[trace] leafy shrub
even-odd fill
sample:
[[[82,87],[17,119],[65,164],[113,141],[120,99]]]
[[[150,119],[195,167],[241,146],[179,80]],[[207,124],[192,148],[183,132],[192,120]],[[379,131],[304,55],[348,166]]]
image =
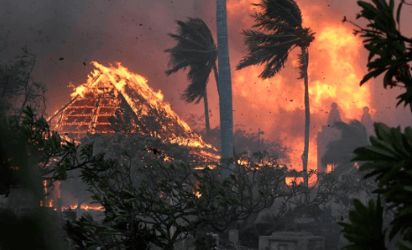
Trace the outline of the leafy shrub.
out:
[[[203,234],[204,235],[199,235],[195,240],[195,249],[198,250],[208,250],[212,249],[215,245],[215,240],[211,235]]]

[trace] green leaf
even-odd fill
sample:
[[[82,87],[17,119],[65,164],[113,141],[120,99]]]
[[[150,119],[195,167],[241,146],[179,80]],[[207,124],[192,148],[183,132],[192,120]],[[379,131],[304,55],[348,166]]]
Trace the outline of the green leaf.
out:
[[[380,140],[384,140],[389,141],[390,139],[390,130],[388,126],[382,123],[374,123],[375,133],[376,131],[377,136]]]
[[[361,86],[371,78],[373,77],[375,78],[380,75],[380,74],[386,70],[386,68],[380,68],[382,69],[375,70],[370,72],[364,76],[360,83]]]
[[[400,248],[401,246],[400,250],[412,250],[412,242],[404,240],[402,240],[399,242]]]
[[[375,8],[372,4],[362,1],[358,1],[357,4],[365,10],[370,11],[374,10]]]
[[[393,77],[396,73],[396,68],[391,68],[385,73],[384,80],[384,87],[386,90],[387,86],[391,86],[393,85],[392,83],[392,79]]]
[[[394,8],[394,0],[390,0],[390,2],[389,7],[392,12]]]
[[[376,139],[375,137],[371,137],[371,141],[372,145],[369,149],[370,151],[380,155],[383,157],[382,158],[387,157],[394,158],[392,159],[397,159],[399,158],[399,154],[394,148],[391,144],[390,142],[385,141]]]

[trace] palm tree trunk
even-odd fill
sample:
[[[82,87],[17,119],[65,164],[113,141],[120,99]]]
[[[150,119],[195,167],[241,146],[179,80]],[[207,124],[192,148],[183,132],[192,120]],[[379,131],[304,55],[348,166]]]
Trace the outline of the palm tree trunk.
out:
[[[218,93],[219,97],[220,95],[218,81],[219,76],[216,65],[215,63],[213,66],[213,69],[215,77],[216,84]]]
[[[302,159],[303,163],[304,179],[304,183],[305,187],[308,187],[308,180],[307,167],[308,163],[309,141],[310,119],[310,110],[308,86],[308,76],[307,72],[308,66],[308,49],[305,47],[301,47],[302,52],[302,56],[304,64],[304,74],[305,94],[304,98],[305,108],[305,125],[304,150]]]
[[[205,93],[203,98],[204,102],[205,121],[206,131],[206,136],[208,139],[210,135],[210,131],[209,114],[209,108],[208,106],[207,91],[205,87]]]
[[[228,43],[227,23],[226,0],[217,0],[217,13],[216,11],[217,29],[218,55],[219,76],[218,81],[220,114],[221,134],[221,154],[222,162],[224,167],[230,167],[230,160],[233,156],[233,120],[232,97],[231,77],[229,56]],[[222,174],[223,179],[230,174],[230,169],[225,169]]]

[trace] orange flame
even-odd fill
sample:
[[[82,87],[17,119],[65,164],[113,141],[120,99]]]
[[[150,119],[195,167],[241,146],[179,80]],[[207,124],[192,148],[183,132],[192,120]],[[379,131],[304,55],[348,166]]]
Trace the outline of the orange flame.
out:
[[[135,113],[139,113],[140,109],[143,114],[147,114],[149,111],[149,107],[144,105],[138,105],[139,100],[134,100],[127,94],[128,89],[132,89],[146,100],[150,107],[159,110],[165,111],[166,116],[176,121],[179,125],[183,127],[186,133],[191,135],[191,137],[182,137],[176,136],[168,140],[171,143],[176,143],[190,147],[204,148],[216,150],[210,144],[204,143],[201,137],[193,133],[191,129],[187,123],[178,117],[178,116],[171,108],[169,103],[163,102],[163,95],[160,90],[156,92],[147,84],[147,80],[143,77],[137,74],[131,72],[126,68],[122,66],[120,62],[117,63],[117,67],[110,66],[106,67],[96,62],[91,63],[97,68],[89,75],[86,83],[77,87],[70,97],[74,98],[77,96],[84,97],[87,93],[91,91],[99,93],[105,91],[95,88],[103,82],[109,82],[121,93]],[[161,136],[155,135],[153,135],[159,137]]]
[[[90,205],[82,204],[80,208],[87,211],[89,210],[93,210],[104,211],[104,207],[102,206],[94,206]]]
[[[308,69],[309,85],[310,111],[311,115],[308,170],[317,169],[317,134],[326,123],[332,102],[336,102],[339,106],[342,121],[347,122],[352,119],[361,119],[363,107],[368,106],[371,111],[372,118],[376,111],[371,106],[371,92],[369,84],[360,87],[359,83],[365,73],[366,58],[362,51],[362,39],[352,34],[352,27],[346,26],[340,21],[342,16],[337,10],[329,9],[321,3],[298,1],[303,17],[303,27],[310,27],[315,33],[315,39],[309,49],[309,65]],[[298,70],[297,49],[290,54],[284,69],[274,77],[267,79],[262,79],[258,77],[264,66],[253,66],[240,70],[235,70],[235,66],[245,54],[244,37],[238,31],[245,29],[251,29],[254,24],[254,19],[247,15],[258,11],[248,0],[228,0],[228,6],[229,34],[232,30],[231,43],[232,47],[231,54],[234,112],[234,122],[239,123],[244,122],[250,126],[259,127],[266,132],[268,139],[279,139],[283,141],[283,145],[291,149],[289,156],[292,162],[287,166],[300,171],[302,167],[301,157],[304,146],[304,87],[303,80],[297,80]]]
[[[198,191],[193,192],[193,194],[198,198],[199,198],[203,195]]]
[[[326,172],[329,173],[333,171],[334,171],[335,167],[335,164],[327,164],[327,168]]]
[[[99,205],[101,206],[93,205],[81,204],[80,209],[88,211],[91,210],[99,211],[103,211],[105,210],[103,206]],[[69,206],[63,206],[61,207],[62,211],[70,209],[75,210],[73,209],[77,209],[78,205],[71,205]]]
[[[285,177],[285,181],[286,185],[290,186],[294,183],[293,182],[297,183],[295,184],[298,185],[302,183],[303,183],[303,177]]]

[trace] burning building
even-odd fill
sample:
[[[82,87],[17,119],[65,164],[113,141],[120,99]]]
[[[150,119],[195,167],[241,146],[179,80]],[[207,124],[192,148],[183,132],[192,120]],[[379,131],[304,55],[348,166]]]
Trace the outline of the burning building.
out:
[[[135,132],[142,133],[161,138],[164,142],[173,143],[190,147],[216,150],[210,145],[202,141],[201,137],[194,133],[187,124],[187,123],[180,119],[167,103],[163,103],[163,97],[162,93],[153,91],[149,86],[146,79],[139,75],[130,72],[119,63],[117,67],[106,67],[96,62],[92,63],[97,69],[90,74],[86,83],[77,87],[72,95],[72,99],[52,116],[49,120],[52,129],[62,134],[66,134],[73,139],[80,139],[88,133],[93,133],[112,134],[116,132],[116,128],[112,126],[111,117],[116,117],[118,122],[126,126],[128,122],[134,125],[129,128],[129,132]]]
[[[117,132],[146,134],[160,139],[165,143],[173,143],[190,148],[192,153],[207,162],[216,162],[219,158],[218,151],[210,145],[204,142],[200,136],[193,132],[186,122],[181,119],[171,108],[169,104],[163,102],[163,93],[153,91],[149,86],[146,79],[139,75],[130,72],[119,63],[115,66],[106,67],[96,62],[92,62],[96,68],[88,77],[87,82],[77,87],[72,95],[72,99],[52,116],[48,119],[52,130],[56,131],[61,135],[65,135],[72,139],[79,140],[89,133],[93,134],[97,133],[111,135]]]

